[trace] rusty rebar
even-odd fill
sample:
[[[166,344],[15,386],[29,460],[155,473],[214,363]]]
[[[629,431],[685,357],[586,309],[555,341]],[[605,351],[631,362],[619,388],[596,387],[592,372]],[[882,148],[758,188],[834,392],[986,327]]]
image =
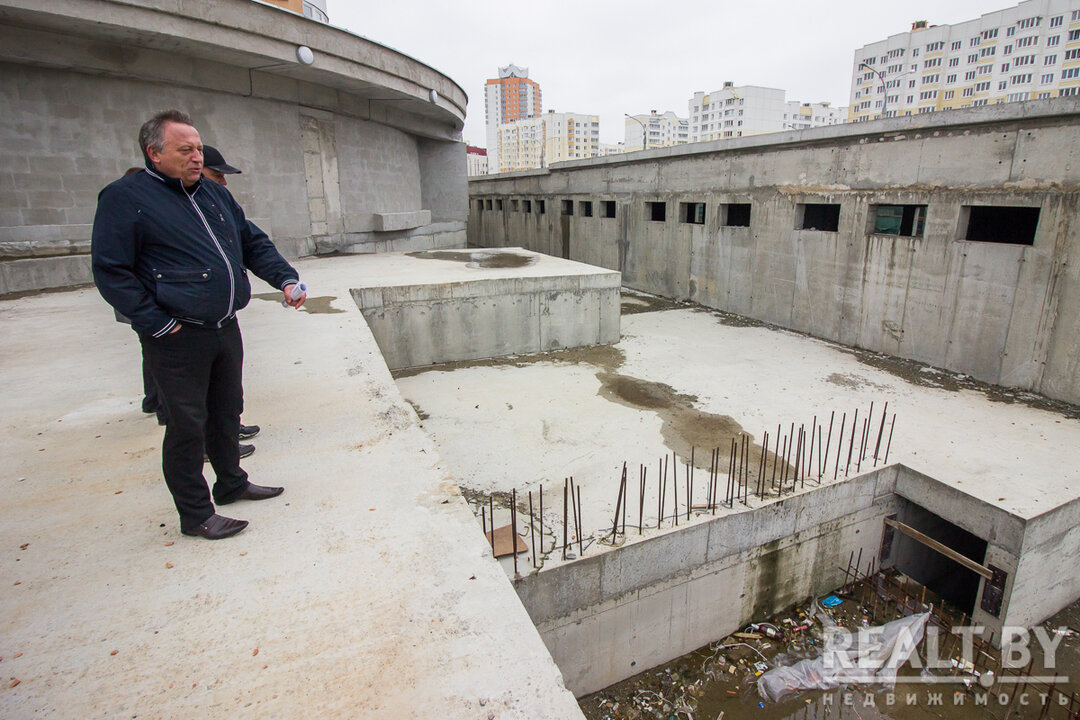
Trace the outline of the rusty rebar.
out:
[[[822,464],[827,473],[827,466],[830,449],[832,432],[834,420],[835,412],[834,410],[830,412],[830,420],[827,438],[825,443],[824,458]],[[819,480],[822,473],[819,468]]]
[[[528,495],[529,499],[530,531],[530,546],[533,568],[536,569],[537,565],[535,535],[535,517],[533,507],[533,495],[531,490]]]
[[[890,424],[890,432],[888,440],[887,445],[885,456],[883,463],[887,463],[887,459],[891,448],[891,443],[893,432],[895,426],[896,414],[895,412],[892,421]]]
[[[850,439],[849,440],[849,449],[845,471],[845,476],[849,476],[850,465],[854,444],[854,440],[858,416],[858,410],[857,407],[853,418],[853,422]]]
[[[511,511],[511,538],[514,572],[516,578],[519,574],[518,567],[518,554],[516,548],[517,535],[516,530],[516,488],[512,488]]]
[[[564,477],[563,500],[563,535],[562,558],[565,562],[566,558],[566,554],[568,538],[568,479]]]
[[[874,452],[874,467],[876,467],[879,458],[880,444],[882,439],[884,426],[887,415],[888,402],[886,401],[882,411],[882,415],[877,439]]]

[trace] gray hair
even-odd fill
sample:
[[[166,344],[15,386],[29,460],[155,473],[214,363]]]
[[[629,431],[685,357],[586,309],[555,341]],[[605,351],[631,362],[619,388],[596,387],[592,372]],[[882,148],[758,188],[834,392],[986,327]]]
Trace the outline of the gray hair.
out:
[[[186,113],[177,109],[169,109],[157,113],[141,126],[138,137],[140,149],[146,162],[151,162],[147,152],[147,147],[152,147],[156,150],[162,151],[164,143],[164,127],[166,123],[171,122],[189,125],[194,125],[191,117]]]

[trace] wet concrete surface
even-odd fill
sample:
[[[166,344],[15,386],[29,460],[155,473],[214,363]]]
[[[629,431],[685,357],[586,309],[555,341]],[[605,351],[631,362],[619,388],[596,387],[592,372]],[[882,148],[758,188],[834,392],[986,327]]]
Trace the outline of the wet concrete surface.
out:
[[[405,253],[408,257],[465,263],[467,267],[492,269],[491,268],[503,269],[524,267],[537,262],[537,256],[506,251],[502,252],[485,250],[463,251],[441,251],[431,250]]]
[[[338,298],[331,296],[308,296],[303,306],[299,308],[299,312],[305,312],[315,314],[335,314],[347,312],[344,310],[335,308],[330,304]],[[267,293],[253,294],[251,299],[255,299],[280,303],[283,296],[281,292]]]
[[[699,400],[696,396],[678,393],[668,385],[601,370],[597,375],[602,384],[598,394],[606,399],[637,409],[654,411],[663,421],[661,432],[666,445],[686,464],[692,459],[695,467],[708,470],[712,461],[707,449],[713,449],[717,437],[733,437],[743,434],[749,439],[750,467],[756,467],[761,463],[763,451],[770,462],[776,463],[775,453],[763,450],[733,417],[705,412],[695,407]],[[719,471],[726,473],[732,453],[732,445],[719,447]]]
[[[684,303],[680,303],[663,297],[624,290],[621,297],[621,315],[628,315],[674,309],[689,306]]]

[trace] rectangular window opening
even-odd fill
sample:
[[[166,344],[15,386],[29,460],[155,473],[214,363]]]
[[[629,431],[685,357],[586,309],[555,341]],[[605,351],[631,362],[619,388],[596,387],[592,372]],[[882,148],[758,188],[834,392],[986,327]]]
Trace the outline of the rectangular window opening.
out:
[[[646,202],[646,214],[649,220],[653,221],[662,222],[666,222],[666,202],[659,201],[655,202]]]
[[[799,205],[798,217],[800,221],[797,228],[802,229],[837,232],[839,224],[840,204],[822,203],[806,203]]]
[[[484,200],[480,199],[479,198],[476,202],[476,207],[478,211],[483,211],[484,209]]]
[[[602,209],[602,217],[607,218],[616,218],[616,201],[601,201]]]
[[[519,211],[519,200],[517,199],[512,199],[511,202],[511,210],[515,212]]]
[[[680,203],[680,218],[683,223],[692,224],[705,224],[705,204],[698,202],[690,202],[688,203]]]
[[[927,205],[882,205],[874,205],[874,223],[872,233],[878,234],[896,235],[910,237],[923,237]]]
[[[562,200],[562,215],[572,216],[574,213],[573,200]]]
[[[532,212],[532,200],[523,200],[523,212],[528,213]]]
[[[731,227],[749,227],[751,215],[751,203],[729,203],[726,208],[726,215],[724,225]]]
[[[546,214],[546,200],[537,200],[537,212],[540,214]]]
[[[484,202],[486,202],[486,209],[490,211],[493,207],[493,203],[491,199],[488,199]]]
[[[496,202],[496,209],[500,211],[504,209],[503,206],[503,200],[501,199],[497,199]]]
[[[582,217],[593,217],[593,201],[580,201],[579,205]]]
[[[998,206],[967,206],[968,222],[964,238],[969,241],[1026,245],[1033,246],[1040,213],[1040,209],[1036,207]]]

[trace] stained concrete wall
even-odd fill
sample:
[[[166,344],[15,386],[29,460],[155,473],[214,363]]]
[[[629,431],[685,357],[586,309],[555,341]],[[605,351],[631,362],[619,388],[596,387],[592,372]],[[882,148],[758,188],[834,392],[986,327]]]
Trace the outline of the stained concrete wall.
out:
[[[881,538],[882,518],[895,511],[895,468],[887,468],[754,509],[719,515],[714,519],[518,579],[514,585],[564,676],[568,688],[580,696],[667,661],[740,629],[750,620],[758,619],[842,584],[844,567],[852,550],[868,559],[876,553]]]
[[[545,170],[469,179],[469,243],[476,246],[516,245],[594,262],[622,272],[629,287],[728,311],[850,345],[913,359],[971,375],[985,381],[1029,390],[1080,403],[1080,277],[1066,259],[1080,249],[1080,232],[1075,219],[1080,208],[1080,99],[1061,98],[728,140],[557,164]],[[1041,214],[1032,245],[966,241],[969,207],[985,205],[1037,207]],[[875,205],[926,205],[925,232],[917,238],[873,233]],[[833,203],[841,206],[837,231],[800,229],[800,211],[805,203]],[[616,202],[616,219],[562,215],[566,201]],[[730,203],[751,204],[750,227],[731,227],[724,220]],[[705,203],[705,224],[685,223],[681,203]],[[647,212],[647,202],[666,202],[666,221],[653,221]],[[533,215],[511,209],[513,199],[532,201]],[[537,217],[535,207],[543,198],[548,215]]]
[[[466,96],[452,81],[415,60],[341,30],[246,0],[196,0],[180,10],[143,0],[87,0],[74,4],[0,0],[0,294],[90,282],[88,249],[97,193],[127,168],[143,164],[136,138],[140,124],[157,110],[176,106],[190,112],[205,142],[217,146],[244,174],[231,176],[229,186],[250,218],[257,219],[285,255],[293,257],[332,251],[363,252],[464,246],[467,206],[464,144],[459,141]],[[316,59],[311,67],[296,63],[295,50],[300,43],[311,47]]]
[[[1011,589],[1011,601],[1007,621],[1010,625],[1028,627],[1041,622],[1076,599],[1080,592],[1080,578],[1075,559],[1080,553],[1080,498],[1029,520],[1026,526],[1020,560]]]

